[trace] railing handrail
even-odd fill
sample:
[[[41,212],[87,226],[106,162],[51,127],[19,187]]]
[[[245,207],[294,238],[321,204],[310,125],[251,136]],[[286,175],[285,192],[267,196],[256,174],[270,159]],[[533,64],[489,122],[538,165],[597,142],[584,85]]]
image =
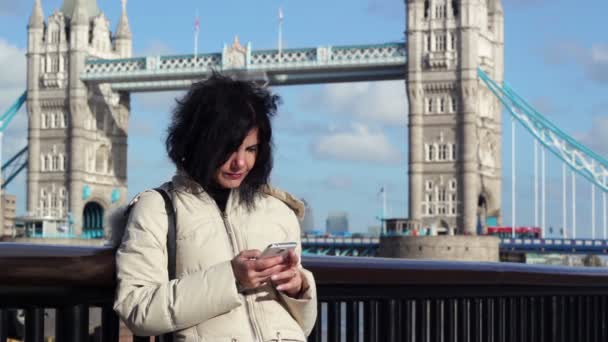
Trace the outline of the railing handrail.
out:
[[[401,286],[450,285],[458,286],[469,285],[537,286],[547,288],[556,287],[578,287],[589,288],[608,287],[608,268],[553,266],[506,263],[413,260],[380,258],[304,256],[303,264],[314,273],[318,283],[324,284]],[[0,267],[3,271],[2,281],[0,287],[9,286],[37,287],[44,286],[111,288],[115,286],[114,271],[114,251],[109,247],[55,246],[13,243],[0,243]]]

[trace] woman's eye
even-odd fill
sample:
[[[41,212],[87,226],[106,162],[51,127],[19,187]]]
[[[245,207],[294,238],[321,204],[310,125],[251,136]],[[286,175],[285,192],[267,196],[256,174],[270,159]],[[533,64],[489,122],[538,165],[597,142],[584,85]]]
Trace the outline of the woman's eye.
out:
[[[254,146],[247,148],[248,153],[249,152],[253,152],[253,153],[258,151],[258,147],[257,146]]]

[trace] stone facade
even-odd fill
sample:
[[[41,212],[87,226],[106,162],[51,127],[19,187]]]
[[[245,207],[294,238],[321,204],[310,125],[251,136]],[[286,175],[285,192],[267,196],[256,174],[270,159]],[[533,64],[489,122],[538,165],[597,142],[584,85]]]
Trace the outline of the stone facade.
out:
[[[126,58],[131,56],[132,40],[125,9],[126,1],[123,0],[123,12],[115,34],[111,33],[109,20],[99,11],[95,0],[65,0],[61,10],[55,12],[45,20],[40,0],[36,0],[28,26],[27,67],[27,82],[28,142],[29,150],[27,180],[27,215],[63,218],[72,217],[76,235],[81,233],[85,207],[91,203],[96,208],[101,207],[105,213],[126,201],[127,189],[127,142],[130,95],[112,92],[109,86],[88,87],[79,79],[87,58]]]
[[[422,227],[448,230],[455,229],[457,233],[476,234],[479,223],[484,227],[486,217],[493,216],[501,223],[501,109],[498,101],[476,76],[479,66],[498,82],[503,82],[504,52],[503,13],[501,0],[407,0],[407,37],[408,59],[406,74],[406,83],[409,101],[409,213],[411,219],[422,221]]]

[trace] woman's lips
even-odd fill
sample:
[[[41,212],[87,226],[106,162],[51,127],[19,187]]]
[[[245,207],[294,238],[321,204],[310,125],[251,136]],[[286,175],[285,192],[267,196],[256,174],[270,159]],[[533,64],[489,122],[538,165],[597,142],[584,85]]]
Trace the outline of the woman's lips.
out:
[[[225,177],[229,179],[234,180],[240,179],[243,175],[244,174],[238,173],[224,173]]]

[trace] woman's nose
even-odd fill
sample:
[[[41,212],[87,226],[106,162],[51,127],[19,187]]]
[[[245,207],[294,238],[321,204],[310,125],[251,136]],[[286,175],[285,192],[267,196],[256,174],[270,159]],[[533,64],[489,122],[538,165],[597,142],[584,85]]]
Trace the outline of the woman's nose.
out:
[[[232,164],[233,168],[234,168],[238,169],[243,167],[245,164],[244,154],[240,153],[237,152],[234,157]]]

